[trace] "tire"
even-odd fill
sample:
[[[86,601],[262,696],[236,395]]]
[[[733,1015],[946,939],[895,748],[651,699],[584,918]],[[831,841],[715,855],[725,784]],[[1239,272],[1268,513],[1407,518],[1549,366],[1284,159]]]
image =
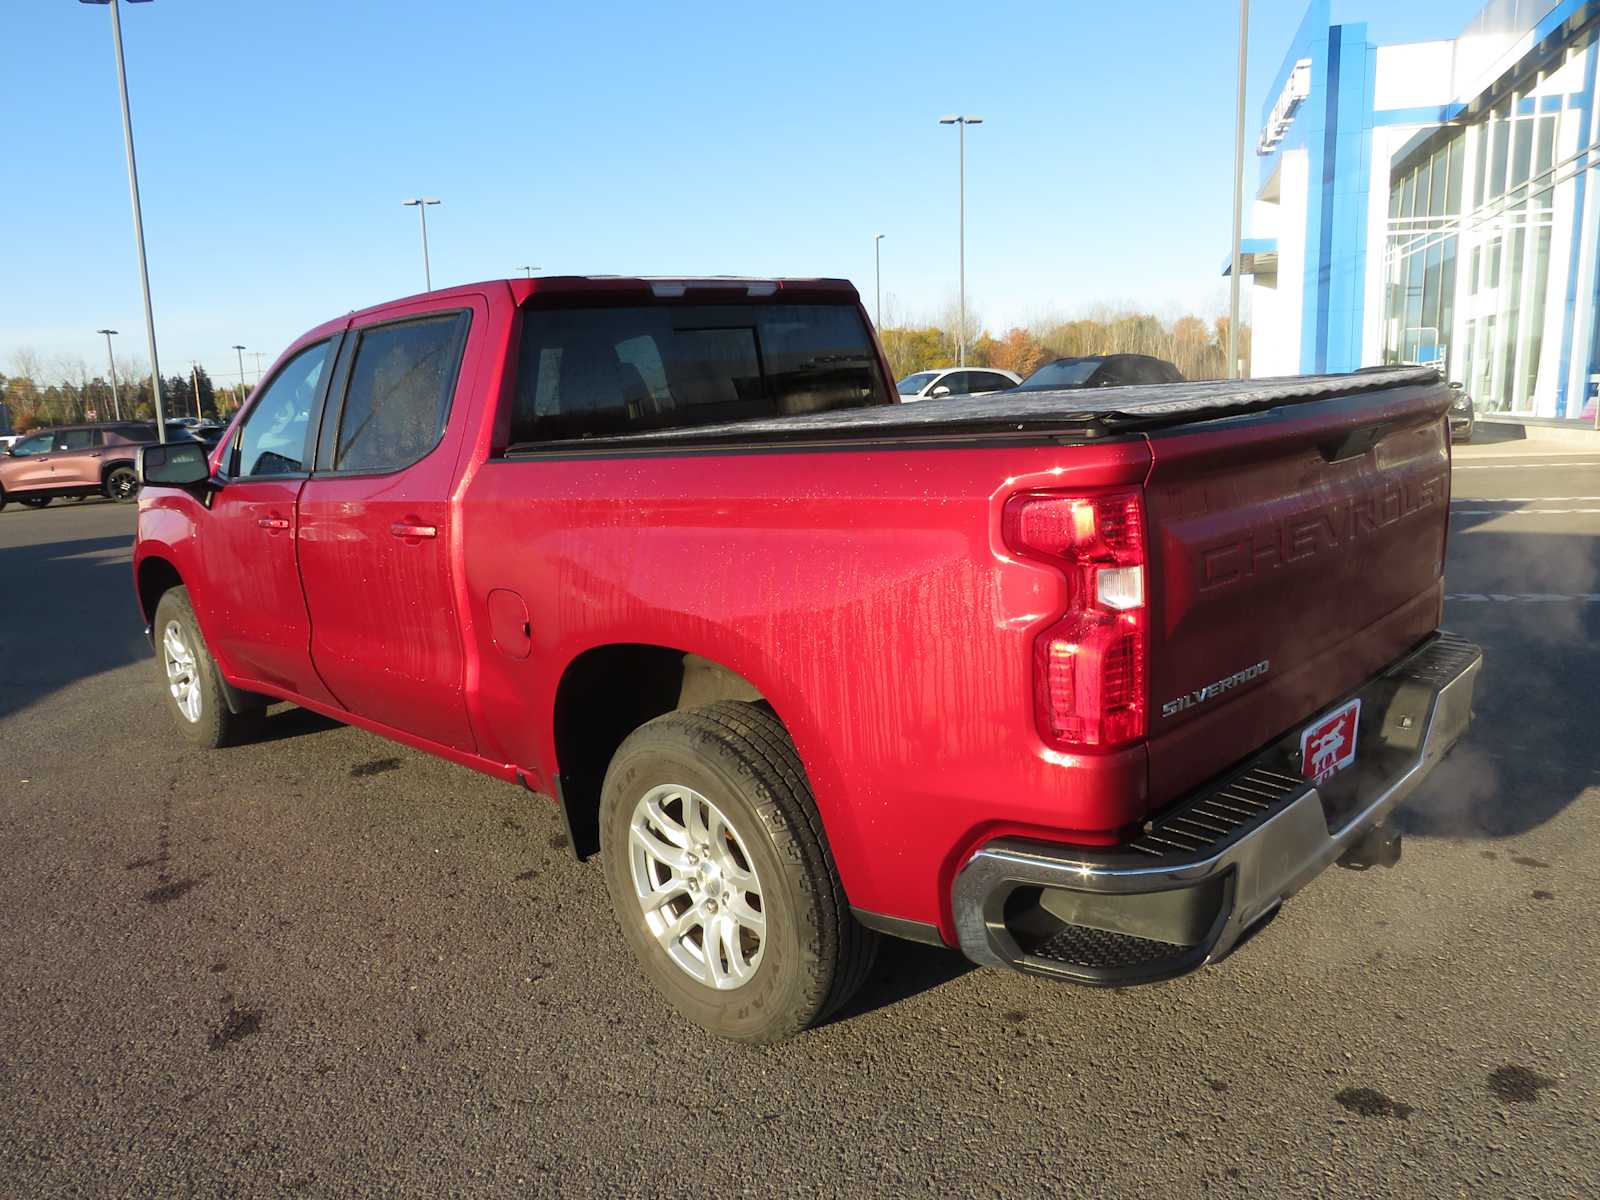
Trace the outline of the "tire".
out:
[[[19,498],[20,503],[32,508],[41,509],[50,505],[54,497],[45,496],[43,497],[34,497],[24,496]]]
[[[599,816],[605,878],[623,934],[652,985],[686,1018],[718,1036],[750,1043],[777,1042],[821,1021],[848,1001],[864,980],[878,949],[878,935],[857,924],[850,910],[800,760],[781,722],[763,705],[729,701],[659,717],[636,730],[618,748],[605,777]],[[710,853],[689,858],[699,833]],[[648,903],[641,895],[665,884]]]
[[[254,709],[237,714],[228,709],[217,667],[203,640],[185,587],[179,586],[166,591],[159,600],[152,628],[159,677],[168,701],[167,706],[185,739],[205,748],[218,748],[247,740],[258,729],[262,712]]]
[[[120,465],[110,469],[105,478],[103,488],[106,497],[115,502],[128,502],[136,499],[139,491],[138,477],[134,468],[126,465]]]

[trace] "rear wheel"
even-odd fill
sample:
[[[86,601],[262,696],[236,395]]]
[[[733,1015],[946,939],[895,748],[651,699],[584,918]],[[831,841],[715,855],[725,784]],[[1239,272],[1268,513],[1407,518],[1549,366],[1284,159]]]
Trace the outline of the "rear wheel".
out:
[[[48,496],[40,497],[33,497],[25,496],[19,498],[21,503],[29,507],[39,509],[47,506],[51,503],[53,498]]]
[[[192,743],[213,749],[247,739],[258,727],[261,711],[234,713],[228,708],[217,668],[207,649],[194,616],[186,588],[180,586],[164,592],[157,606],[153,628],[157,660],[171,709],[175,714],[180,732]]]
[[[731,701],[662,716],[633,732],[618,749],[607,773],[601,804],[601,838],[606,881],[624,934],[649,980],[685,1017],[717,1035],[749,1042],[775,1042],[820,1021],[847,1001],[863,981],[877,950],[877,935],[857,924],[850,911],[798,755],[780,722],[762,705]]]
[[[136,499],[139,489],[138,478],[134,469],[129,466],[119,466],[112,469],[106,476],[104,487],[106,496],[113,501],[124,502]]]

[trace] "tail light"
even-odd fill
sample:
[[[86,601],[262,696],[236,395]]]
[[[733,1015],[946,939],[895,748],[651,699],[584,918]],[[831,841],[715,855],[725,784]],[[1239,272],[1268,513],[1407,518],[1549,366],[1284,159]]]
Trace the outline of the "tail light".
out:
[[[1005,505],[1003,530],[1006,543],[1021,555],[1050,563],[1066,575],[1068,610],[1038,637],[1035,648],[1035,707],[1040,734],[1054,747],[1075,752],[1111,750],[1143,738],[1146,732],[1146,674],[1148,635],[1145,532],[1141,496],[1136,488],[1080,494],[1030,493],[1015,496]]]

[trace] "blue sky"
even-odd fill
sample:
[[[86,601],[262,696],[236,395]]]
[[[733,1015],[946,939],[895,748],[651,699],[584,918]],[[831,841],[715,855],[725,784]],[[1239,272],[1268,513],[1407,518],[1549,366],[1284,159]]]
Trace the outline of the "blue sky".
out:
[[[528,262],[554,273],[841,275],[852,279],[872,303],[872,234],[882,231],[886,315],[929,316],[955,300],[957,135],[936,118],[961,110],[987,118],[967,136],[968,303],[993,327],[1106,302],[1220,312],[1229,224],[1236,6],[1231,0],[1149,0],[1145,3],[1012,2],[613,3],[488,0],[358,2],[158,0],[122,8],[161,360],[168,375],[197,358],[225,381],[237,341],[273,357],[303,329],[346,310],[422,290],[416,213],[399,201],[424,192],[444,201],[428,215],[436,285],[509,275]],[[120,328],[120,351],[142,352],[143,336],[107,10],[69,0],[14,2],[0,23],[0,142],[9,181],[0,218],[0,372],[19,347],[101,361],[100,326]],[[1379,43],[1453,36],[1480,0],[1334,0],[1336,21],[1365,21]],[[1254,0],[1249,128],[1304,8],[1303,0]]]

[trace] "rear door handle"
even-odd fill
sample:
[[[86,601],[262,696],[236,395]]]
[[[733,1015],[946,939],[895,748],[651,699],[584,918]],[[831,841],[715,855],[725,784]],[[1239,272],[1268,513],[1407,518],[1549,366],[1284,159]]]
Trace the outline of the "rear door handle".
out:
[[[288,519],[279,517],[264,517],[258,519],[258,525],[265,529],[276,531],[285,531],[289,529],[290,523]]]
[[[421,539],[433,539],[438,535],[436,526],[423,524],[408,520],[391,524],[391,532],[393,536],[410,541]]]

